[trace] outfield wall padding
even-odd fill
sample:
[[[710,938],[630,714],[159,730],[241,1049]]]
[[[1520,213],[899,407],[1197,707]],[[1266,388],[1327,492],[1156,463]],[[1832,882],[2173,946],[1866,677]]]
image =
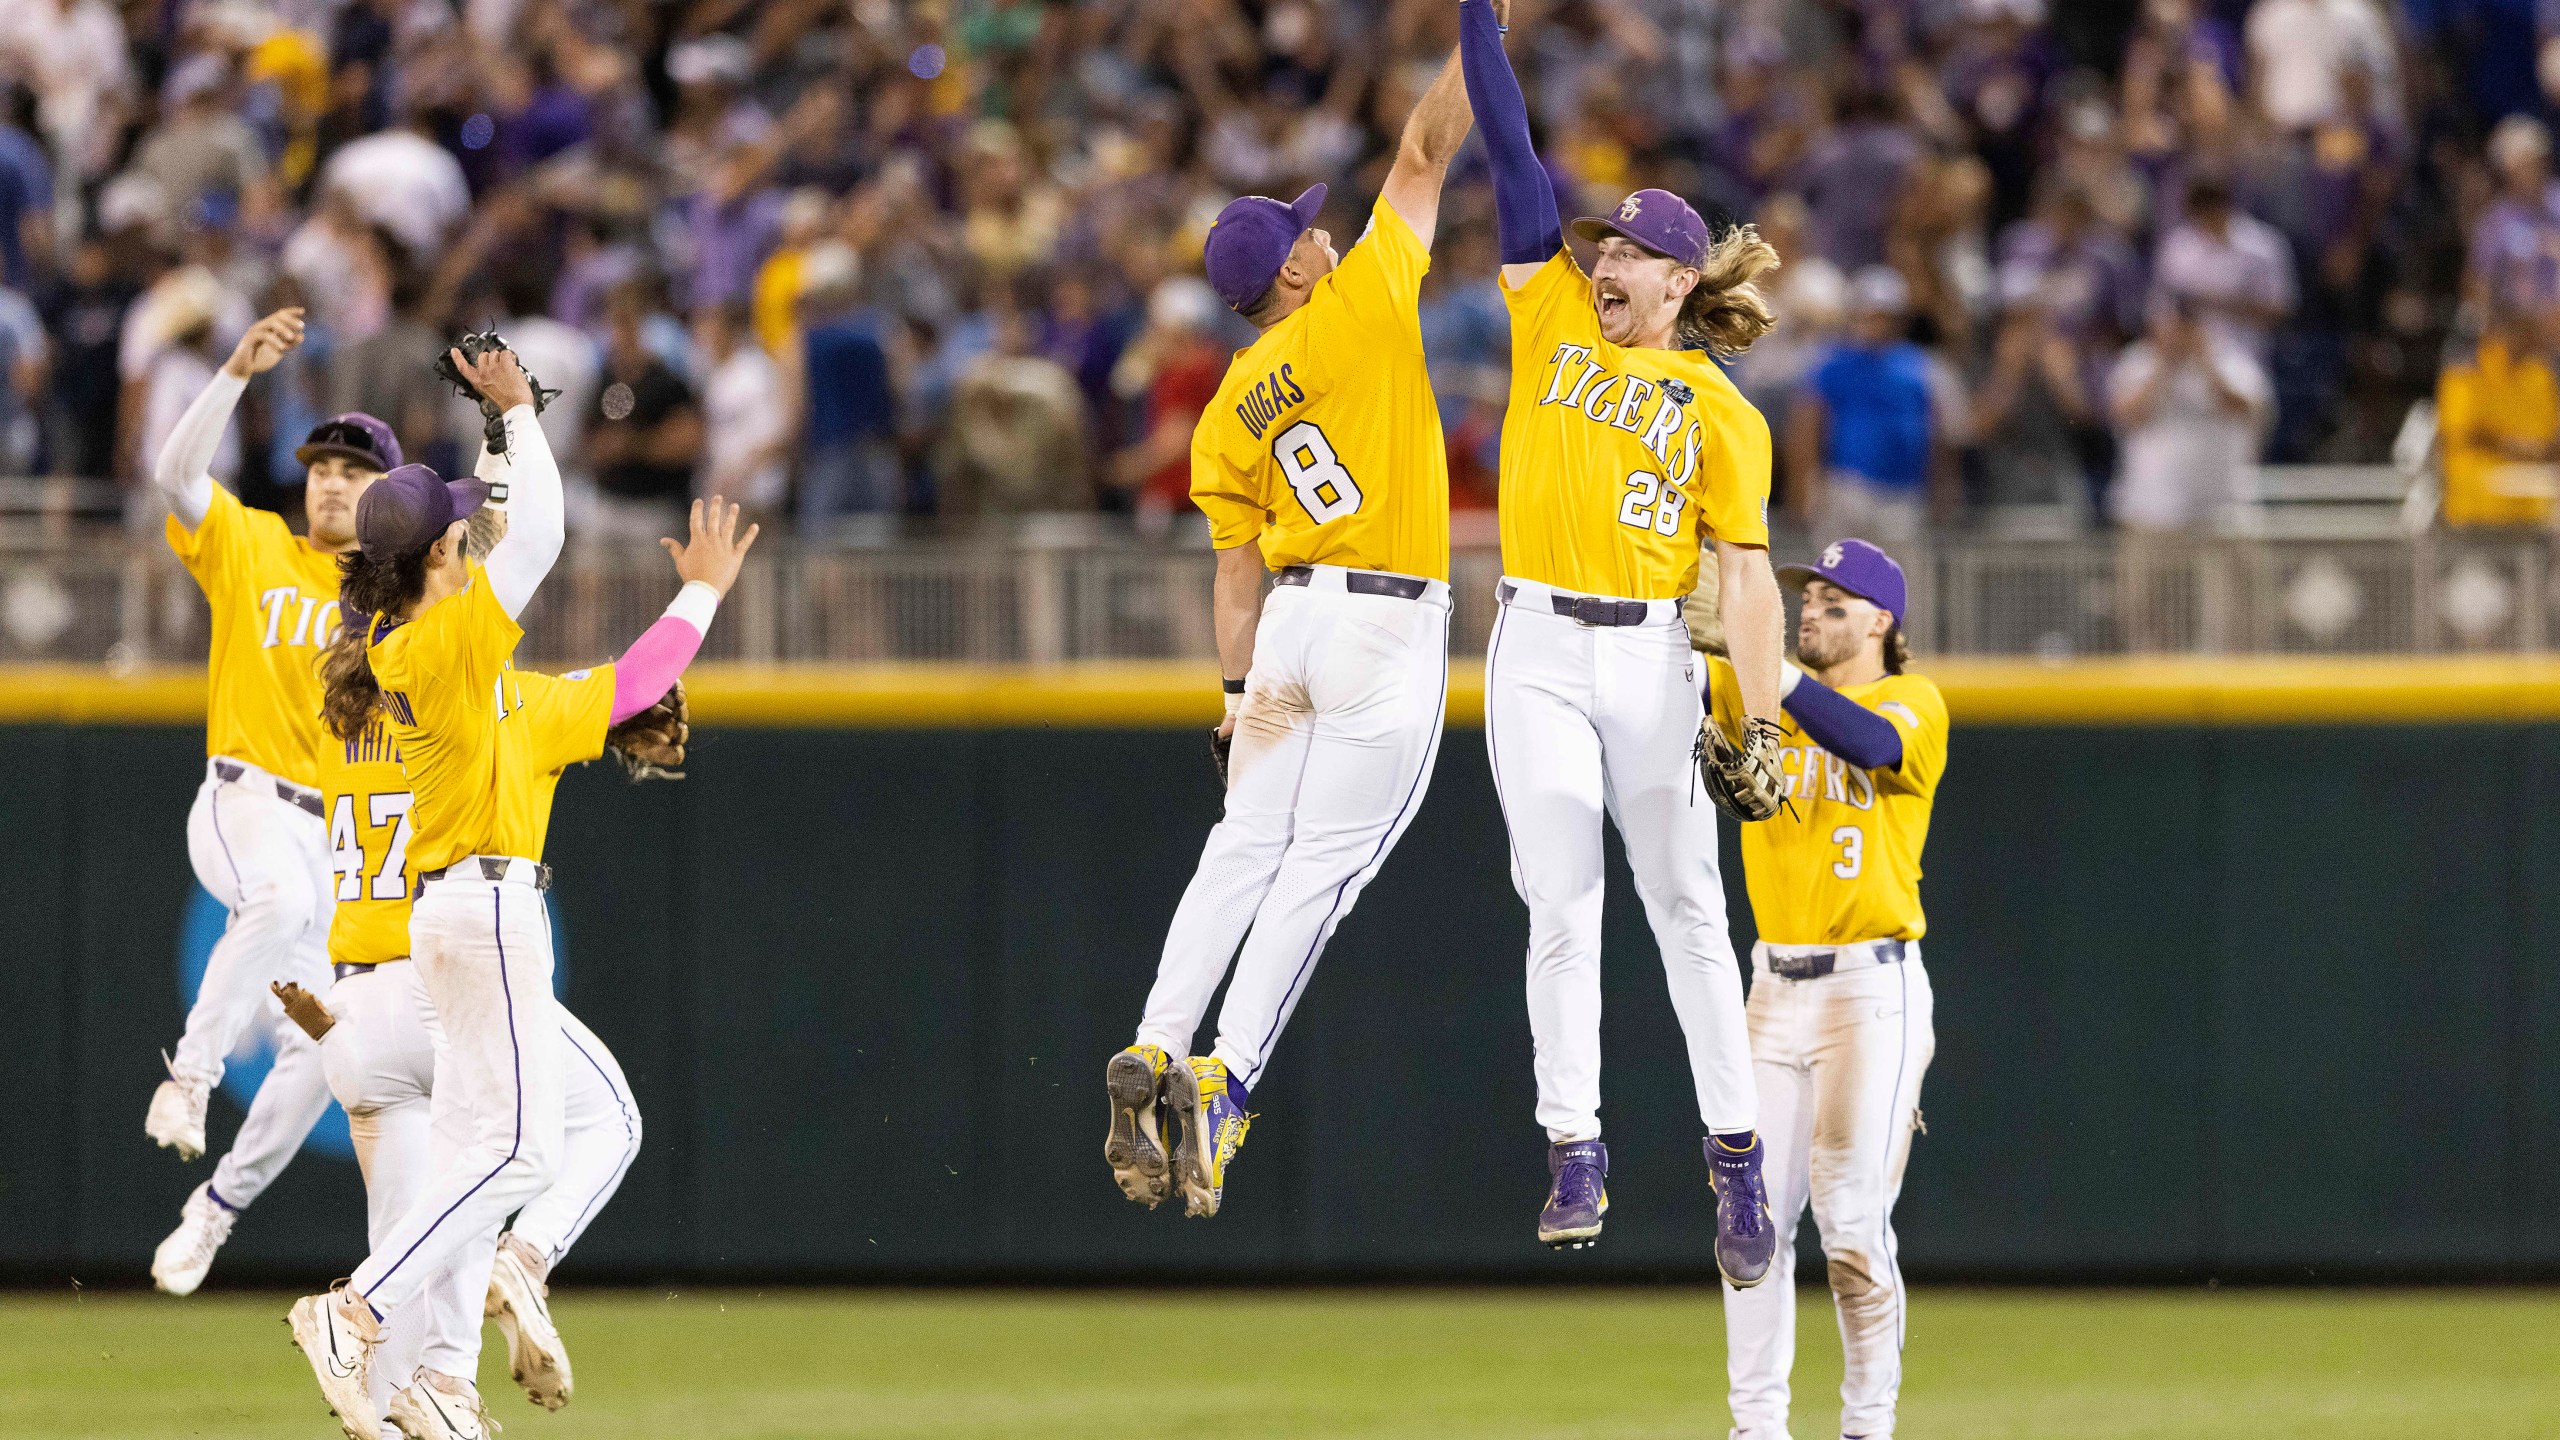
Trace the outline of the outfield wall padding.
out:
[[[1206,1224],[1122,1201],[1100,1159],[1102,1061],[1129,1036],[1170,914],[1217,807],[1201,735],[1189,728],[705,728],[685,783],[634,788],[591,766],[562,785],[552,839],[569,1002],[618,1052],[647,1118],[646,1152],[572,1264],[585,1277],[713,1276],[1093,1278],[1700,1275],[1712,1222],[1686,1066],[1650,938],[1614,850],[1607,921],[1605,1114],[1614,1163],[1607,1242],[1568,1258],[1538,1248],[1531,1227],[1546,1182],[1521,988],[1525,928],[1479,731],[1453,728],[1413,828],[1340,931],[1276,1055],[1224,1215]],[[2560,1270],[2560,824],[2549,802],[2560,746],[2553,724],[2118,725],[1960,726],[1927,857],[1939,1045],[1901,1214],[1902,1257],[1915,1273],[1981,1276],[2550,1274]],[[184,1166],[143,1139],[140,1119],[181,1021],[175,938],[191,889],[182,825],[201,766],[199,730],[173,722],[0,725],[1,1086],[14,1132],[0,1162],[0,1275],[33,1282],[132,1283],[208,1162]],[[241,1222],[217,1276],[299,1282],[346,1273],[361,1249],[363,1213],[354,1165],[308,1154]],[[239,1119],[228,1097],[214,1102],[217,1145]]]

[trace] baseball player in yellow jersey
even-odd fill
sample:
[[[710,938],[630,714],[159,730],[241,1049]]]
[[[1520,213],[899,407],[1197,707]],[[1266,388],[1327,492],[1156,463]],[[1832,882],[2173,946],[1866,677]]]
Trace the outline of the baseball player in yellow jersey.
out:
[[[1727,1293],[1730,1400],[1738,1440],[1785,1440],[1796,1320],[1792,1236],[1809,1198],[1821,1236],[1844,1344],[1842,1436],[1878,1440],[1893,1434],[1906,1306],[1891,1217],[1918,1122],[1921,1080],[1934,1051],[1931,990],[1919,950],[1926,923],[1917,888],[1933,799],[1948,756],[1948,720],[1941,694],[1927,678],[1905,672],[1904,575],[1875,545],[1851,538],[1827,547],[1818,564],[1779,572],[1804,590],[1796,667],[1786,669],[1780,775],[1790,808],[1740,832],[1746,883],[1759,932],[1748,1012],[1771,1204],[1779,1240],[1771,1285]],[[1709,659],[1715,720],[1731,730],[1743,715],[1732,666]]]
[[[566,1144],[566,1068],[574,1062],[551,991],[552,942],[541,894],[551,879],[540,859],[558,770],[581,737],[649,710],[689,663],[757,531],[737,536],[737,506],[696,503],[692,545],[667,541],[686,584],[664,616],[611,668],[611,686],[577,685],[554,726],[508,664],[522,633],[515,620],[559,550],[559,481],[514,357],[497,351],[473,379],[500,406],[515,488],[509,529],[481,567],[462,552],[467,520],[489,494],[482,481],[445,481],[424,466],[402,466],[377,483],[358,512],[359,555],[348,565],[342,592],[365,628],[329,656],[324,706],[333,734],[353,738],[381,711],[411,792],[409,861],[417,871],[407,950],[437,1020],[435,1104],[454,1148],[344,1287],[296,1302],[288,1320],[349,1440],[371,1440],[373,1359],[385,1317],[403,1310],[447,1263],[490,1241],[507,1215],[539,1198],[558,1178]]]
[[[375,711],[353,739],[325,738],[322,787],[338,886],[328,945],[337,979],[325,1002],[284,986],[288,1011],[318,1038],[331,1091],[346,1109],[367,1189],[369,1241],[380,1242],[435,1175],[452,1139],[454,1108],[447,1106],[444,1146],[432,1139],[436,1016],[407,952],[416,870],[410,862],[412,793],[385,716]],[[375,1412],[416,1440],[474,1440],[485,1413],[475,1386],[482,1316],[497,1317],[509,1349],[510,1370],[535,1402],[556,1410],[570,1399],[572,1372],[546,1303],[546,1277],[609,1200],[638,1152],[643,1124],[630,1088],[610,1048],[563,1006],[557,1014],[567,1055],[562,1159],[551,1185],[518,1214],[507,1232],[467,1246],[430,1279],[422,1303],[404,1308],[387,1322],[371,1385]],[[510,669],[525,702],[508,723],[523,726],[547,779],[602,752],[616,673],[609,665],[559,678]],[[473,518],[472,550],[486,552],[481,523],[503,513],[486,508]]]
[[[1531,914],[1527,977],[1540,1122],[1548,1135],[1551,1188],[1537,1231],[1550,1246],[1585,1246],[1600,1235],[1607,1204],[1600,1118],[1600,953],[1604,814],[1616,823],[1667,972],[1672,1003],[1686,1037],[1719,1217],[1715,1254],[1726,1278],[1748,1286],[1766,1273],[1772,1241],[1762,1196],[1740,974],[1727,929],[1712,807],[1698,803],[1688,759],[1703,713],[1679,611],[1709,542],[1720,558],[1727,621],[1756,754],[1774,746],[1783,605],[1766,555],[1769,429],[1714,362],[1743,350],[1773,322],[1752,280],[1777,260],[1747,226],[1715,241],[1690,205],[1660,189],[1633,193],[1608,217],[1575,223],[1600,257],[1587,277],[1566,248],[1550,182],[1531,146],[1525,103],[1484,0],[1464,0],[1459,28],[1467,82],[1491,163],[1512,344],[1512,391],[1502,439],[1500,521],[1505,575],[1486,668],[1486,737],[1511,839],[1514,881]]]
[[[1190,1216],[1216,1214],[1227,1168],[1247,1130],[1246,1100],[1330,936],[1409,823],[1433,768],[1445,709],[1449,596],[1446,451],[1423,355],[1417,305],[1446,169],[1470,125],[1454,56],[1416,105],[1364,235],[1339,262],[1326,232],[1313,227],[1326,190],[1319,184],[1291,203],[1251,196],[1227,205],[1206,240],[1210,284],[1262,333],[1234,362],[1194,433],[1192,497],[1208,517],[1219,556],[1213,608],[1229,712],[1213,737],[1227,802],[1174,917],[1134,1043],[1107,1064],[1111,1117],[1105,1155],[1126,1195],[1153,1207],[1179,1183]],[[1212,1056],[1186,1056],[1230,959],[1235,962]],[[1181,1122],[1173,1155],[1167,1156],[1159,1112],[1169,1109]]]
[[[209,1092],[223,1075],[225,1058],[253,1025],[267,1028],[276,1057],[229,1152],[187,1199],[177,1226],[155,1251],[151,1273],[161,1289],[184,1296],[198,1287],[237,1217],[286,1167],[329,1101],[318,1058],[304,1036],[277,1013],[266,987],[277,978],[315,982],[326,974],[324,939],[329,913],[328,864],[317,789],[318,687],[312,663],[338,627],[336,554],[352,545],[354,508],[363,490],[402,457],[390,428],[371,416],[351,413],[323,421],[297,453],[306,466],[307,536],[295,536],[279,515],[246,507],[207,473],[231,414],[251,378],[271,368],[302,340],[302,311],[285,308],[256,322],[174,428],[155,462],[154,481],[169,511],[167,540],[207,596],[211,614],[206,773],[188,817],[189,854],[197,879],[228,911],[164,1081],[152,1096],[144,1127],[150,1138],[190,1159],[203,1152]]]

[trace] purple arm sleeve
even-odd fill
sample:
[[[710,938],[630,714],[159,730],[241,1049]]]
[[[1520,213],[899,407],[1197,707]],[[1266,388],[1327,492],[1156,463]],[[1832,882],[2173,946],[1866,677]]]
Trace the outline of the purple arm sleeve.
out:
[[[1811,739],[1847,763],[1861,769],[1898,768],[1904,755],[1901,734],[1891,721],[1808,675],[1800,678],[1781,703]]]
[[[667,694],[704,641],[704,633],[684,618],[665,614],[640,636],[615,666],[615,691],[610,723],[618,725],[645,710]]]
[[[1502,39],[1488,0],[1462,0],[1460,7],[1460,49],[1467,92],[1491,167],[1501,262],[1505,264],[1541,264],[1553,258],[1563,247],[1562,227],[1552,184],[1533,147],[1525,99],[1503,48]]]

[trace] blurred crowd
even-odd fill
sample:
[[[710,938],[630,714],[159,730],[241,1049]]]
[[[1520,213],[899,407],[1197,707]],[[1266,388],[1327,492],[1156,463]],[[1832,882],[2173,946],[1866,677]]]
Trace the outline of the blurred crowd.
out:
[[[312,340],[253,395],[217,466],[255,502],[292,508],[295,443],[318,416],[369,409],[439,467],[468,466],[478,424],[425,368],[444,336],[494,321],[559,397],[544,417],[587,535],[658,534],[687,495],[719,491],[816,533],[907,517],[1106,510],[1161,530],[1185,516],[1189,427],[1248,332],[1197,277],[1204,227],[1226,198],[1330,181],[1329,228],[1353,236],[1408,110],[1456,37],[1452,0],[0,0],[0,472],[141,478],[163,434],[254,314],[305,305]],[[1777,432],[1779,501],[1799,515],[1891,533],[1933,522],[2061,531],[2198,527],[2252,462],[2378,459],[2443,370],[2448,517],[2534,524],[2550,505],[2514,476],[2556,458],[2560,402],[2545,355],[2560,329],[2560,204],[2544,117],[2560,78],[2560,5],[2517,0],[1589,0],[1515,0],[1511,42],[1568,216],[1662,184],[1777,241],[1780,328],[1735,367]],[[1509,352],[1483,171],[1472,145],[1453,174],[1422,317],[1461,506],[1490,507]]]

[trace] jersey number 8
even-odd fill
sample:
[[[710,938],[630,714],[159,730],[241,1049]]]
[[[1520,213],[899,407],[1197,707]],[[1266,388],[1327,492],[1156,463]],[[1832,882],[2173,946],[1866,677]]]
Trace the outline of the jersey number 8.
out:
[[[1318,426],[1313,421],[1302,421],[1277,435],[1272,450],[1290,485],[1312,520],[1319,526],[1359,510],[1364,498],[1362,491]]]
[[[1652,471],[1638,470],[1627,476],[1628,492],[1623,498],[1619,518],[1620,523],[1642,530],[1649,529],[1665,537],[1676,537],[1679,532],[1681,514],[1685,506],[1685,495],[1675,486],[1668,485]]]
[[[385,848],[372,874],[369,897],[365,883],[366,856],[358,828],[355,796],[347,794],[337,796],[329,824],[333,866],[339,877],[335,898],[339,901],[406,899],[405,855],[411,836],[409,814],[412,801],[411,792],[390,792],[367,795],[365,808],[371,830],[391,829]]]

